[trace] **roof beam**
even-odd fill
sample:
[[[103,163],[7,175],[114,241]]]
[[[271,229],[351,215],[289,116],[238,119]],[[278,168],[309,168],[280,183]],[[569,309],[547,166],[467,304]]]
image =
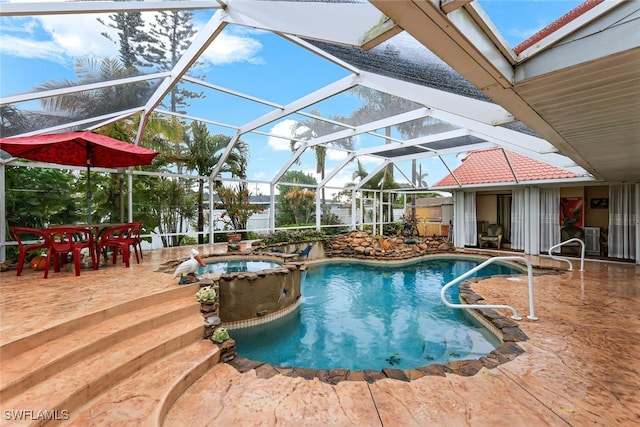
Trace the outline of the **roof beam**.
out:
[[[325,175],[325,178],[319,183],[317,187],[318,189],[323,187],[338,173],[345,167],[356,157],[354,153],[350,153],[342,162],[329,173]]]
[[[446,14],[447,14],[456,10],[472,2],[474,0],[442,0],[440,5],[440,9]]]
[[[340,139],[354,136],[359,134],[366,133],[405,122],[415,120],[429,116],[429,110],[425,108],[421,108],[416,110],[411,111],[382,119],[349,129],[344,130],[321,136],[313,139],[309,141],[309,146],[316,146]]]
[[[57,96],[61,96],[69,94],[115,86],[168,77],[171,74],[168,72],[156,73],[119,79],[68,87],[28,93],[0,98],[0,105],[12,104]]]
[[[94,13],[109,13],[132,12],[197,10],[206,9],[222,9],[223,5],[217,5],[210,1],[151,1],[145,0],[144,2],[138,1],[122,2],[124,1],[90,1],[68,2],[45,2],[23,3],[3,3],[0,9],[0,16],[28,16],[51,15],[83,14]]]
[[[389,159],[387,159],[374,168],[375,169],[371,172],[359,182],[356,185],[352,190],[357,191],[361,189],[361,187],[374,177],[374,176],[389,164],[392,163]]]
[[[379,152],[387,151],[399,148],[409,147],[443,140],[465,136],[470,134],[469,130],[465,129],[459,129],[455,130],[411,139],[404,142],[386,144],[375,147],[368,148],[356,151],[356,155],[360,156],[367,155],[373,155]],[[425,148],[425,150],[436,152],[436,150]]]
[[[350,75],[330,84],[287,105],[280,109],[275,110],[264,115],[246,124],[241,127],[241,132],[244,133],[252,131],[274,121],[291,114],[295,113],[299,110],[319,102],[336,94],[349,89],[356,85],[356,76]]]
[[[360,76],[360,84],[366,87],[397,96],[432,108],[457,114],[481,122],[492,125],[511,123],[515,121],[514,116],[499,105],[489,102],[470,98],[441,90],[406,82],[383,76],[366,72],[362,72]]]
[[[451,154],[457,154],[461,152],[467,152],[473,150],[479,150],[491,148],[495,148],[496,144],[488,142],[484,142],[482,143],[474,143],[470,145],[439,150],[437,151],[427,151],[425,150],[423,154],[419,153],[413,153],[408,155],[395,157],[389,161],[392,162],[400,162],[412,160],[446,155]]]
[[[13,135],[12,137],[38,135],[50,133],[57,133],[58,131],[80,127],[86,124],[95,124],[89,127],[83,129],[97,128],[116,121],[134,114],[140,112],[142,108],[132,108],[132,109],[120,111],[112,113],[71,122],[59,125],[17,135]],[[102,120],[106,120],[96,125],[95,122]]]
[[[292,155],[286,164],[281,168],[279,172],[274,175],[274,177],[270,183],[273,185],[277,183],[293,164],[297,162],[299,158],[303,153],[306,150],[307,146],[304,142],[296,150]]]
[[[379,10],[367,3],[309,2],[275,1],[239,0],[229,0],[227,10],[232,21],[238,24],[284,34],[357,47],[370,43],[372,39],[383,36],[386,31],[394,31],[394,25],[384,26],[384,21],[388,20]]]

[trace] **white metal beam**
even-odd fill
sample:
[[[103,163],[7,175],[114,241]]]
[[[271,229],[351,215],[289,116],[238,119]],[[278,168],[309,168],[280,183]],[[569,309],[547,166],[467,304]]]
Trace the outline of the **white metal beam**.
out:
[[[388,77],[366,72],[362,72],[360,76],[360,84],[369,88],[394,95],[435,109],[453,113],[488,124],[495,125],[515,122],[514,116],[500,106],[491,102],[474,99],[444,91],[432,88],[398,80]]]
[[[169,72],[156,73],[138,76],[106,81],[101,82],[61,88],[28,93],[4,97],[0,98],[0,105],[11,104],[64,95],[86,91],[134,83],[144,81],[163,78],[170,76]]]
[[[134,109],[119,111],[114,113],[93,117],[87,119],[79,120],[51,127],[40,129],[39,130],[13,136],[28,136],[52,133],[71,128],[78,127],[91,123],[92,124],[100,120],[106,120],[96,125],[92,125],[91,128],[97,128],[106,124],[111,123],[141,111],[141,108],[132,108]]]
[[[421,108],[416,110],[411,111],[375,121],[350,129],[343,130],[315,138],[309,141],[309,146],[314,146],[323,144],[344,138],[351,137],[359,134],[366,133],[405,122],[415,120],[429,116],[429,110],[425,108]],[[378,136],[385,138],[380,135],[375,135]]]
[[[324,179],[319,183],[317,188],[321,188],[325,186],[331,179],[345,167],[356,157],[354,153],[350,153],[340,164],[327,174],[326,174]]]
[[[368,3],[306,2],[239,0],[229,0],[227,10],[233,22],[250,27],[312,39],[359,47],[370,41],[372,32],[379,36],[376,32],[387,18],[377,9]],[[389,26],[388,30],[393,30],[393,26]]]
[[[349,89],[356,85],[356,80],[355,76],[347,76],[314,92],[296,100],[280,109],[275,110],[264,115],[246,124],[241,127],[241,132],[246,133],[293,113],[308,106],[319,102],[336,94]]]
[[[376,174],[384,168],[389,164],[392,162],[388,159],[386,159],[386,160],[374,168],[372,172],[371,172],[359,182],[356,185],[353,189],[354,191],[360,190],[363,185],[371,179]]]
[[[299,158],[306,149],[307,147],[306,143],[302,143],[298,148],[292,155],[288,161],[275,175],[270,184],[276,184],[284,174],[293,164],[297,162]]]
[[[217,5],[210,1],[151,1],[145,0],[144,2],[138,1],[89,1],[67,2],[19,2],[9,3],[3,2],[0,8],[0,16],[29,16],[104,13],[133,12],[198,10],[207,9],[221,9],[224,7],[220,4]]]
[[[384,151],[424,144],[449,139],[466,136],[470,134],[469,130],[465,129],[456,129],[458,130],[449,131],[431,135],[411,139],[403,142],[386,144],[374,147],[367,148],[356,151],[356,155],[360,156],[374,154]],[[426,148],[425,150],[436,152],[436,150]]]

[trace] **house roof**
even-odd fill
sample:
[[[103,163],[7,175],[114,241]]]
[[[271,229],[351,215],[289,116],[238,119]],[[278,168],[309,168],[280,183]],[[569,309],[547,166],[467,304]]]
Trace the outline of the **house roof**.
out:
[[[433,185],[433,188],[483,184],[512,183],[573,178],[581,177],[574,173],[513,152],[499,148],[489,149],[469,152],[460,165],[449,174]]]
[[[585,2],[570,11],[542,29],[518,45],[513,49],[516,54],[519,54],[542,40],[557,30],[565,26],[572,21],[578,18],[605,0],[585,0]]]

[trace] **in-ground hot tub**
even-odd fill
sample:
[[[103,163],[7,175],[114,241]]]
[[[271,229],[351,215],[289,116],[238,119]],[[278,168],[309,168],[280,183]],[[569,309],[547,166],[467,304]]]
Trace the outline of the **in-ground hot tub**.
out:
[[[218,286],[219,316],[224,326],[230,329],[234,329],[261,324],[285,315],[297,308],[301,292],[301,283],[306,273],[306,267],[299,263],[287,263],[283,258],[276,256],[220,256],[205,258],[208,267],[201,267],[198,273],[202,278],[212,280]]]

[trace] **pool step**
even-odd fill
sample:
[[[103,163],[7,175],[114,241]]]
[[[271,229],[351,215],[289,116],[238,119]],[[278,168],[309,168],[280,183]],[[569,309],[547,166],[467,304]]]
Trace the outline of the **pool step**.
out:
[[[162,425],[167,412],[186,389],[220,361],[220,353],[218,347],[209,341],[201,339],[155,362],[144,367],[74,412],[68,426],[109,425],[156,426]]]
[[[36,420],[37,411],[57,411],[57,416],[67,410],[72,419],[77,410],[89,401],[133,376],[139,371],[147,369],[163,371],[162,364],[155,363],[175,353],[192,365],[190,369],[184,368],[180,377],[188,380],[210,364],[219,362],[218,348],[209,341],[202,339],[203,323],[194,294],[197,287],[185,286],[124,303],[121,307],[113,307],[44,330],[30,337],[35,343],[25,338],[2,346],[2,375],[0,379],[0,398],[3,410],[36,410],[21,421],[2,419],[0,425],[43,425],[46,420]],[[163,383],[168,397],[180,388],[180,383],[171,385],[165,375]]]

